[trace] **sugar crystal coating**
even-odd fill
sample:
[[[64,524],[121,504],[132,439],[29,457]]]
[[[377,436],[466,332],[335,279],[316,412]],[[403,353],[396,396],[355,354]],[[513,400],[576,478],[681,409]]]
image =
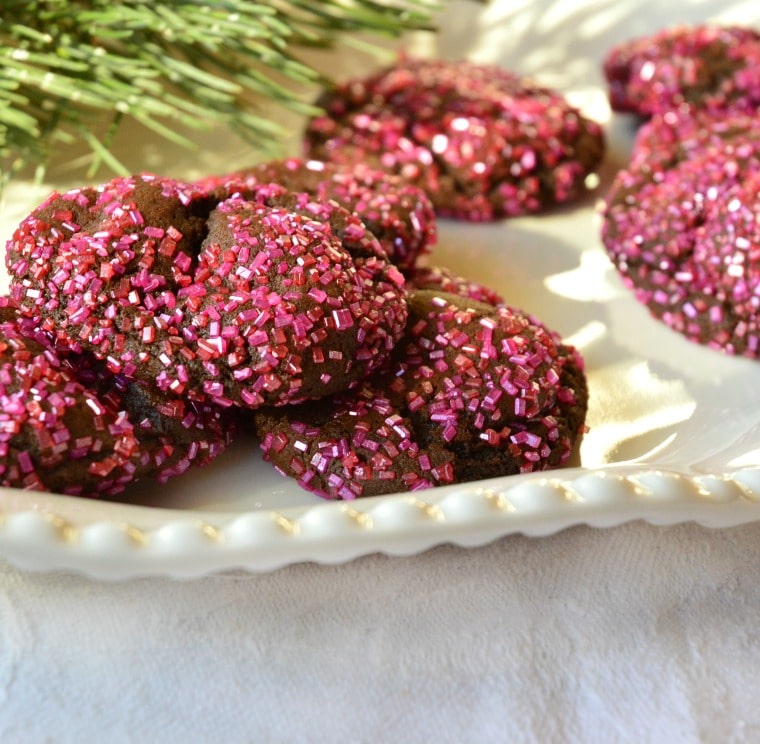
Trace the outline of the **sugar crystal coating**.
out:
[[[753,29],[736,26],[701,25],[697,26],[681,25],[623,43],[610,50],[604,62],[604,70],[609,86],[610,101],[614,110],[648,116],[685,106],[703,108],[740,107],[755,111],[760,104],[760,34]]]
[[[99,187],[53,194],[23,222],[8,243],[6,261],[11,277],[11,294],[27,315],[40,319],[41,328],[72,347],[87,350],[106,362],[111,372],[140,380],[165,394],[227,406],[255,407],[264,403],[288,403],[345,389],[378,366],[391,351],[407,320],[402,277],[361,221],[333,202],[317,203],[307,194],[294,194],[267,184],[217,205],[209,192],[165,178],[146,175],[115,179]]]
[[[360,80],[352,80],[326,92],[318,102],[327,112],[310,120],[304,138],[308,156],[341,163],[370,162],[401,174],[426,189],[439,215],[481,222],[538,211],[548,205],[569,201],[584,193],[584,180],[602,158],[604,143],[600,125],[584,117],[557,92],[543,88],[500,68],[472,63],[402,59],[398,64]]]
[[[626,283],[657,318],[692,341],[733,354],[757,358],[760,353],[760,179],[760,132],[752,118],[743,112],[671,112],[654,118],[642,129],[636,141],[631,166],[618,174],[604,205],[602,237],[607,250]]]
[[[407,315],[402,276],[388,261],[376,240],[358,219],[333,202],[317,203],[307,194],[290,195],[274,185],[263,185],[258,191],[259,204],[236,195],[221,203],[209,219],[209,234],[201,253],[193,284],[179,294],[193,318],[192,335],[206,368],[216,372],[204,390],[213,398],[218,382],[246,407],[297,402],[320,397],[345,389],[375,369],[389,355],[403,331]]]
[[[289,158],[283,160],[266,162],[235,173],[202,179],[195,184],[198,188],[212,192],[219,201],[236,194],[244,195],[262,184],[275,183],[290,191],[310,193],[317,202],[334,201],[358,216],[369,230],[378,240],[392,262],[402,271],[407,272],[413,268],[419,256],[429,252],[438,237],[433,206],[424,191],[399,176],[368,167],[361,163],[343,167],[319,161]]]
[[[524,313],[504,305],[498,308],[448,294],[423,289],[410,295],[410,322],[392,362],[354,392],[299,406],[257,410],[253,415],[265,457],[283,473],[294,477],[302,487],[326,498],[350,500],[358,497],[424,489],[440,485],[557,467],[565,463],[584,428],[587,394],[582,360],[575,350],[562,344],[558,336]]]
[[[229,440],[231,428],[223,412],[214,407],[179,402],[169,411],[154,407],[135,383],[108,375],[103,368],[76,354],[59,354],[32,322],[19,316],[16,307],[6,298],[0,298],[0,486],[84,496],[110,496],[120,493],[130,482],[152,476],[163,482],[195,465],[206,464],[223,451]]]

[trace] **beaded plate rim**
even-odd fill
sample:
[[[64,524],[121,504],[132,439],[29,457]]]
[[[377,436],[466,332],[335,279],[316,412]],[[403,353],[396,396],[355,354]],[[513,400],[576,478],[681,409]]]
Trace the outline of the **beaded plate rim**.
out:
[[[760,466],[719,473],[691,474],[678,470],[612,466],[592,470],[581,468],[492,479],[430,490],[421,495],[402,494],[364,499],[356,502],[327,502],[306,506],[228,514],[99,503],[99,507],[125,514],[126,518],[103,518],[83,510],[76,516],[63,516],[61,498],[76,504],[88,500],[47,494],[33,508],[17,509],[2,507],[17,490],[0,488],[0,555],[16,567],[31,571],[70,571],[101,580],[120,580],[150,575],[190,580],[225,571],[265,572],[298,562],[341,563],[369,554],[414,555],[444,543],[474,548],[515,533],[544,537],[573,526],[614,527],[637,519],[661,526],[693,521],[708,527],[725,528],[760,520]]]

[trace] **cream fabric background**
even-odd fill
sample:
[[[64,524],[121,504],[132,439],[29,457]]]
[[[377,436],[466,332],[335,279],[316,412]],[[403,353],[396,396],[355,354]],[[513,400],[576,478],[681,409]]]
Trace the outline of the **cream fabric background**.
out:
[[[636,523],[612,529],[574,528],[545,539],[509,537],[478,550],[442,547],[412,558],[365,557],[342,566],[295,565],[266,575],[224,575],[187,583],[160,579],[103,584],[68,575],[24,575],[4,565],[0,570],[0,736],[2,742],[326,742],[751,742],[760,740],[757,675],[760,658],[760,523],[718,531],[687,525],[663,529]]]

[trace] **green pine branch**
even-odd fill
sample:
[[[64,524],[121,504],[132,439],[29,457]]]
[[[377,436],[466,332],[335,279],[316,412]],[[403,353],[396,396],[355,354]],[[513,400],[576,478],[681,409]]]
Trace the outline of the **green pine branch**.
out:
[[[267,152],[280,134],[270,113],[272,104],[308,114],[315,110],[301,95],[304,85],[322,82],[319,73],[297,55],[308,47],[328,47],[344,36],[358,34],[396,36],[406,31],[430,27],[432,13],[441,6],[443,0],[268,0],[261,2],[243,0],[4,0],[0,12],[0,165],[4,179],[29,164],[44,166],[54,150],[78,140],[86,142],[93,154],[93,171],[103,164],[117,173],[126,171],[110,152],[110,143],[125,117],[134,119],[169,140],[191,146],[191,141],[177,131],[225,124],[255,148]]]

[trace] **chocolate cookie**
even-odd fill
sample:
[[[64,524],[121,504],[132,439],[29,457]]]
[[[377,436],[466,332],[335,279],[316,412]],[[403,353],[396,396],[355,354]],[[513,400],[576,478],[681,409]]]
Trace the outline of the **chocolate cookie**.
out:
[[[457,275],[447,268],[443,267],[418,266],[408,274],[406,285],[407,291],[422,290],[430,290],[452,294],[479,302],[495,306],[504,304],[503,298],[494,290],[482,284]]]
[[[604,62],[604,72],[609,85],[610,102],[614,110],[648,116],[683,106],[721,108],[729,106],[755,110],[760,104],[760,35],[752,29],[733,26],[704,25],[700,26],[679,26],[662,30],[655,34],[629,41],[612,48]]]
[[[5,298],[0,299],[0,486],[86,496],[118,495],[132,481],[153,476],[161,482],[186,471],[191,465],[207,464],[224,449],[231,435],[231,425],[225,412],[214,406],[177,401],[158,405],[136,383],[108,374],[102,365],[76,354],[59,354],[32,322],[19,316]]]
[[[352,80],[324,93],[317,103],[327,112],[310,120],[304,137],[308,156],[341,163],[378,163],[384,169],[398,172],[426,190],[439,214],[464,220],[483,221],[538,211],[546,206],[571,200],[584,193],[584,180],[602,158],[604,147],[601,126],[579,114],[559,93],[538,86],[500,68],[470,63],[403,59],[397,65],[360,80]]]
[[[40,318],[42,328],[106,361],[111,372],[134,378],[165,393],[225,405],[255,406],[293,402],[321,396],[349,387],[383,363],[403,331],[407,315],[402,276],[360,220],[333,202],[318,204],[307,194],[292,194],[270,183],[216,205],[208,193],[168,179],[144,176],[116,179],[96,189],[77,189],[65,194],[54,193],[20,225],[9,242],[6,262],[11,276],[10,291],[27,315]]]
[[[745,114],[700,114],[696,120],[680,113],[654,119],[636,142],[631,168],[619,172],[607,197],[603,213],[602,239],[625,282],[656,317],[691,340],[729,353],[757,357],[760,352],[760,222],[760,131]]]
[[[432,204],[423,190],[398,176],[359,164],[348,167],[313,160],[289,159],[263,163],[254,167],[231,174],[207,178],[195,183],[199,188],[211,191],[219,202],[235,194],[244,195],[261,184],[276,183],[290,191],[310,193],[318,202],[334,201],[355,214],[378,240],[390,259],[401,271],[408,272],[413,268],[419,256],[429,252],[438,237]]]
[[[410,319],[405,336],[389,368],[364,381],[356,392],[299,406],[257,410],[253,415],[266,459],[306,489],[329,499],[350,499],[557,467],[564,464],[584,428],[587,392],[581,357],[541,324],[521,312],[504,306],[497,308],[452,295],[422,290],[410,294]]]

